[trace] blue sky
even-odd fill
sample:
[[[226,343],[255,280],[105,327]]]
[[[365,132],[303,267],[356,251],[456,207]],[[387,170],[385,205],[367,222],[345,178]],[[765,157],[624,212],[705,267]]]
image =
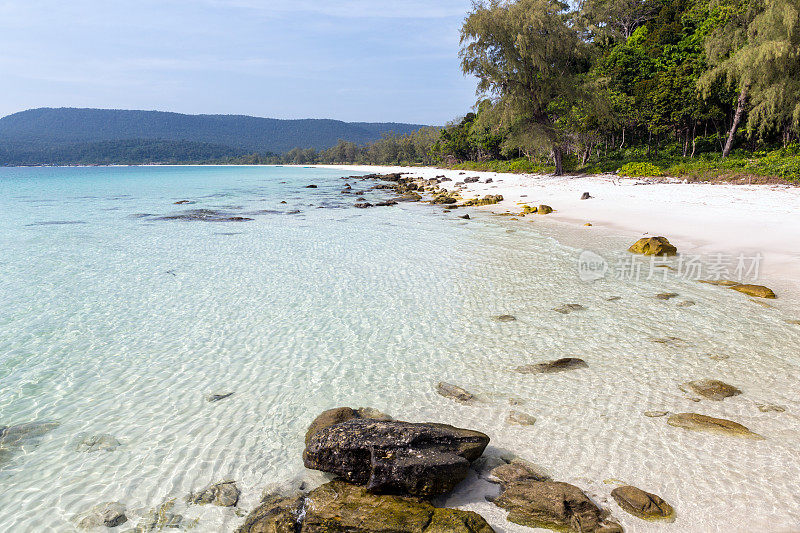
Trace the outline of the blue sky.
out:
[[[475,81],[461,75],[458,58],[458,32],[471,0],[126,0],[0,0],[0,116],[35,107],[89,107],[163,110],[190,113],[230,113],[282,118],[332,118],[350,121],[388,121],[441,124],[469,111],[474,102]]]

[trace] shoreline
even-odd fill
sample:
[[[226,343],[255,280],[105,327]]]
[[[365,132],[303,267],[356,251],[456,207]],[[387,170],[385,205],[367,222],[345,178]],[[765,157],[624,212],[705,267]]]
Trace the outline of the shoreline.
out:
[[[746,185],[668,182],[657,182],[643,178],[624,178],[613,175],[561,176],[462,171],[427,167],[396,167],[345,165],[312,165],[312,167],[358,172],[409,174],[416,178],[427,179],[444,176],[453,180],[440,183],[439,187],[451,190],[466,177],[478,176],[480,182],[463,184],[460,192],[465,199],[501,194],[505,200],[497,204],[478,208],[493,213],[520,213],[520,204],[549,205],[556,211],[546,216],[531,215],[519,219],[519,223],[533,223],[565,227],[590,233],[588,237],[602,235],[629,238],[631,243],[644,236],[665,236],[684,254],[707,257],[744,255],[750,257],[762,256],[758,279],[773,286],[800,306],[800,253],[790,244],[800,242],[800,188],[783,185]],[[584,192],[591,194],[592,199],[580,200]],[[588,239],[578,238],[579,243]]]

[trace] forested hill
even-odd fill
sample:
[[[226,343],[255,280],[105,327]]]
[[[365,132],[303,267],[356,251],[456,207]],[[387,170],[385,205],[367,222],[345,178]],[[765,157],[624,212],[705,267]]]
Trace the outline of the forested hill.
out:
[[[377,140],[384,133],[407,134],[423,126],[395,123],[351,123],[322,119],[280,120],[237,115],[190,115],[153,111],[111,110],[62,108],[43,108],[20,112],[0,119],[0,165],[29,164],[51,164],[134,163],[203,161],[250,153],[282,153],[297,147],[323,149],[333,146],[341,139],[361,144]]]

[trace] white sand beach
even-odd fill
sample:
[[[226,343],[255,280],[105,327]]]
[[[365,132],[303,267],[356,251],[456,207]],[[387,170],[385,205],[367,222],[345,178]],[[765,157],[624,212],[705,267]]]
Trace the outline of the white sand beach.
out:
[[[463,198],[481,197],[485,195],[503,195],[502,203],[481,208],[495,212],[519,212],[521,203],[537,206],[545,203],[556,211],[546,217],[530,216],[520,219],[520,223],[561,224],[585,228],[588,242],[600,233],[629,236],[633,241],[643,236],[666,236],[682,253],[709,256],[720,254],[727,256],[745,255],[751,257],[762,254],[760,277],[765,284],[774,284],[793,304],[800,302],[800,187],[781,185],[747,185],[669,182],[609,175],[583,176],[557,176],[449,170],[426,167],[337,166],[332,168],[379,173],[400,172],[427,179],[442,175],[453,180],[440,183],[441,188],[452,189],[466,177],[477,176],[481,182],[464,184]],[[592,199],[580,200],[583,192],[591,193]]]

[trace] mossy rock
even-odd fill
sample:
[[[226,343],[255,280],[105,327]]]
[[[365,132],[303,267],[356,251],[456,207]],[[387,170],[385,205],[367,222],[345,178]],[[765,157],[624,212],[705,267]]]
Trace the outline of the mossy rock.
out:
[[[538,209],[537,207],[532,207],[526,204],[526,205],[521,206],[523,207],[522,215],[533,214],[537,213]]]
[[[743,293],[752,297],[771,299],[778,298],[773,291],[765,286],[748,284],[741,284],[729,287],[733,290]]]
[[[504,199],[502,195],[488,195],[483,198],[475,198],[468,200],[464,202],[463,206],[479,206],[492,205],[496,204],[500,202]]]
[[[716,401],[721,401],[726,398],[742,394],[741,390],[733,386],[718,380],[707,379],[688,382],[680,386],[681,390],[685,392],[693,392],[708,399]]]
[[[657,256],[673,256],[677,255],[677,248],[671,244],[669,242],[667,238],[660,236],[659,237],[643,238],[639,240],[630,247],[628,251],[632,253]]]
[[[554,211],[553,208],[547,205],[541,204],[543,205],[538,206],[536,213],[540,215],[546,215],[551,213]]]
[[[612,490],[611,495],[623,510],[641,519],[652,521],[674,521],[675,515],[675,511],[670,505],[657,495],[649,493],[632,486],[622,486]]]

